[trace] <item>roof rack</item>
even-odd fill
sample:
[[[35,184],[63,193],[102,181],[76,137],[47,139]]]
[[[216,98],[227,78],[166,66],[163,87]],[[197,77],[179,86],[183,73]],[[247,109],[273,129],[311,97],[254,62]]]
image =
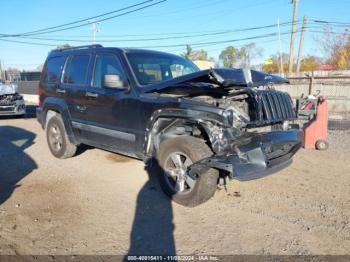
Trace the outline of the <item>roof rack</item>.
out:
[[[98,44],[95,44],[91,45],[87,45],[79,46],[62,48],[58,48],[51,51],[59,51],[74,50],[78,49],[97,48],[103,47],[102,45]]]

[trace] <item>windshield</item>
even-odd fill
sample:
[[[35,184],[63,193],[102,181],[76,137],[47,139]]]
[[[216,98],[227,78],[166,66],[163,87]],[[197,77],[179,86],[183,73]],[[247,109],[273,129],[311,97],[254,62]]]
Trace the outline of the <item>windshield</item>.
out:
[[[173,55],[169,54],[147,53],[142,53],[137,52],[133,53],[127,53],[127,57],[131,65],[133,71],[138,81],[142,85],[148,85],[175,78],[184,75],[199,71],[199,69],[191,62],[183,58]]]

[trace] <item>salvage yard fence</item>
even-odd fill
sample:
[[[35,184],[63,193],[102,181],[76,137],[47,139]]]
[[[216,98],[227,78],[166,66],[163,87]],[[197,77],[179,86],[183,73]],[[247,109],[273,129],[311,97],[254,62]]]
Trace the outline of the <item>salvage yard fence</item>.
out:
[[[297,76],[289,77],[290,84],[284,85],[276,85],[275,88],[282,91],[288,92],[291,96],[294,101],[302,96],[306,97],[309,95],[320,95],[327,98],[329,112],[330,124],[331,129],[350,129],[350,76],[314,76]]]

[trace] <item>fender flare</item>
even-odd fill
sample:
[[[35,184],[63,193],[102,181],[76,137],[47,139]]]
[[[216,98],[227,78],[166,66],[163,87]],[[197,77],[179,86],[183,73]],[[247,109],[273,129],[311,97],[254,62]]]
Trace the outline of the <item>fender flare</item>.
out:
[[[46,122],[47,115],[50,110],[58,113],[61,115],[67,134],[67,135],[70,141],[75,144],[79,144],[74,135],[71,123],[71,119],[70,114],[68,108],[68,106],[64,100],[64,99],[59,98],[55,97],[48,97],[43,101],[43,105],[42,118],[44,121],[44,128],[46,128],[47,120]]]

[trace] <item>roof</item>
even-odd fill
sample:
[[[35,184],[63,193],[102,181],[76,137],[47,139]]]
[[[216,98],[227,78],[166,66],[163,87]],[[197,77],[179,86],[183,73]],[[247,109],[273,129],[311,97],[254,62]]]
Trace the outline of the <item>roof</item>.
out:
[[[117,50],[121,52],[128,53],[135,53],[152,54],[167,55],[178,56],[173,54],[154,50],[143,49],[133,48],[113,47],[104,47],[101,45],[88,45],[84,46],[81,46],[71,47],[59,49],[55,49],[50,52],[50,55],[59,53],[64,54],[69,53],[73,53],[77,51],[84,50],[92,50],[90,49],[99,50]]]

